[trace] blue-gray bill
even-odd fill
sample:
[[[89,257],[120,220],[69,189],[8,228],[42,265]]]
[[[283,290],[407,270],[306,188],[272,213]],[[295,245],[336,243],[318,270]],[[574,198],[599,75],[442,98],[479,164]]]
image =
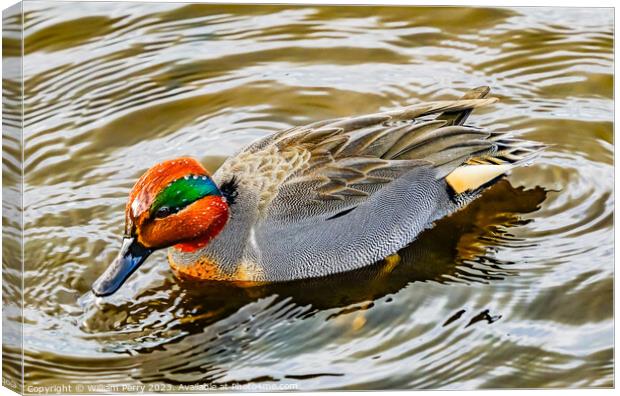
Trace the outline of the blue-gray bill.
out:
[[[133,238],[124,238],[121,249],[118,255],[112,263],[106,270],[92,285],[92,290],[96,296],[107,296],[116,292],[136,269],[141,265],[153,251],[143,246]]]

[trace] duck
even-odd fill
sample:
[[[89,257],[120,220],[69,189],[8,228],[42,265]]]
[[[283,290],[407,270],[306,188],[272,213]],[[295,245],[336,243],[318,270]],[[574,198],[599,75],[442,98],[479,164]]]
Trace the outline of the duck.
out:
[[[98,297],[113,295],[155,250],[167,249],[168,264],[177,278],[204,281],[218,281],[249,285],[320,278],[355,270],[383,260],[415,241],[418,235],[437,221],[463,208],[516,167],[531,164],[536,155],[545,148],[543,144],[515,137],[510,134],[465,124],[473,110],[496,103],[499,99],[489,96],[491,88],[484,86],[469,90],[458,99],[419,103],[393,110],[373,114],[324,120],[270,134],[251,143],[229,158],[212,175],[195,158],[185,157],[167,160],[152,166],[137,181],[131,190],[125,208],[125,226],[121,247],[116,258],[91,286]]]

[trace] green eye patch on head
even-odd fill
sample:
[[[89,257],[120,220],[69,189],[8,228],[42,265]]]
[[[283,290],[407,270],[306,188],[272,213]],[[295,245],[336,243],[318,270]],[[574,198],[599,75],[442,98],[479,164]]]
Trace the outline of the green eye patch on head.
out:
[[[206,196],[213,195],[220,196],[221,192],[210,177],[202,175],[189,175],[172,182],[167,186],[158,194],[150,208],[150,217],[161,218],[177,212],[196,201]]]

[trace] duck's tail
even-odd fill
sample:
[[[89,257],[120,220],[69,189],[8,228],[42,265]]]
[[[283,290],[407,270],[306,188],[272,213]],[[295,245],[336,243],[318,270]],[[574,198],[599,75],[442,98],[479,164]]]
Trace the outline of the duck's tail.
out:
[[[546,146],[542,144],[515,138],[511,138],[508,134],[492,132],[492,136],[488,139],[494,141],[496,149],[479,156],[471,158],[463,165],[456,168],[446,177],[446,181],[456,194],[476,191],[489,185],[503,176],[514,167],[524,165],[533,160]],[[472,109],[458,112],[445,112],[439,115],[437,119],[446,121],[451,125],[462,125],[471,113]],[[469,90],[461,99],[483,99],[487,97],[491,88],[484,86]]]

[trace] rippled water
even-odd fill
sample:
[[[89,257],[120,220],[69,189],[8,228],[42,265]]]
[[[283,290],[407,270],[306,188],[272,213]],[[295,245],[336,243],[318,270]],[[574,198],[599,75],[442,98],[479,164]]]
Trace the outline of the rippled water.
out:
[[[327,7],[117,3],[25,3],[24,111],[25,115],[25,191],[24,356],[26,385],[77,384],[151,384],[151,390],[176,390],[180,384],[232,384],[291,385],[301,389],[572,387],[613,386],[613,32],[612,9]],[[95,302],[88,288],[117,252],[123,227],[123,207],[130,187],[143,171],[158,161],[184,155],[196,156],[214,171],[222,160],[253,139],[288,127],[326,118],[374,112],[427,100],[451,99],[478,85],[490,85],[502,102],[474,114],[471,123],[551,145],[532,166],[515,171],[463,211],[441,221],[401,253],[401,264],[379,263],[363,270],[326,279],[241,289],[216,283],[200,284],[176,281],[169,271],[164,252],[157,252],[115,296]],[[19,277],[10,250],[5,250],[5,328],[15,328],[21,316],[10,299],[19,299]],[[5,333],[5,372],[19,372],[18,336]],[[17,56],[16,42],[5,37],[5,56]],[[19,187],[15,180],[6,176],[5,195]],[[4,159],[5,172],[15,169],[11,159]]]

